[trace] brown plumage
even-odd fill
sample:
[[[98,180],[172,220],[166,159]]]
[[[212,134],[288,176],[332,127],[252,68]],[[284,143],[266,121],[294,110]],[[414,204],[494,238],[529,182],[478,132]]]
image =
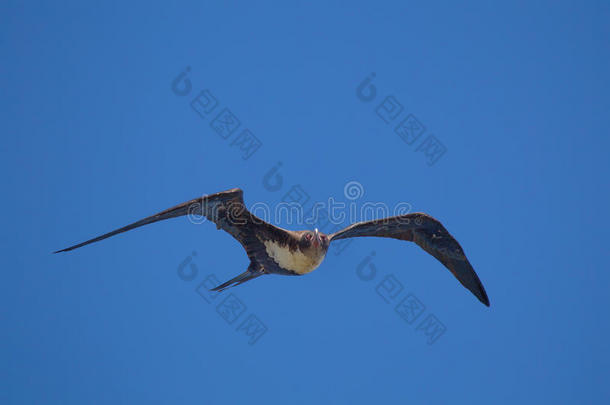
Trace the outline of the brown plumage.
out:
[[[244,203],[242,190],[237,188],[191,200],[111,232],[53,253],[66,252],[135,228],[162,220],[187,215],[196,215],[203,216],[216,224],[217,228],[227,232],[242,244],[250,260],[250,264],[245,272],[213,289],[219,291],[242,283],[265,274],[302,275],[309,273],[321,264],[332,241],[345,238],[371,236],[385,237],[414,242],[438,260],[451,271],[454,276],[484,304],[489,306],[489,300],[483,286],[460,246],[439,221],[423,213],[416,213],[353,224],[342,230],[330,235],[326,235],[317,231],[291,231],[280,228],[265,222],[248,211]]]

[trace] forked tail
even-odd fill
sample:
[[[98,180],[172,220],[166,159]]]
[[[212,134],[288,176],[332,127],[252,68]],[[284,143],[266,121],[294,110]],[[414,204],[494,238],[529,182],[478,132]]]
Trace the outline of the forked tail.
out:
[[[210,290],[219,292],[232,287],[236,286],[253,279],[259,277],[265,273],[259,270],[258,270],[251,264],[245,272],[214,288]]]

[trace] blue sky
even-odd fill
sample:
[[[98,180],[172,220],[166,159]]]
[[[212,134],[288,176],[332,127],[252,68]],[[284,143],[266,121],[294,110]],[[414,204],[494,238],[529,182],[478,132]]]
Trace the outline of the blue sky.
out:
[[[2,159],[3,265],[0,296],[2,323],[0,398],[1,403],[368,403],[601,403],[608,400],[608,266],[609,186],[609,6],[604,2],[441,3],[407,4],[403,2],[231,5],[196,2],[167,6],[107,2],[103,5],[3,2],[0,9]],[[320,269],[305,277],[264,276],[211,299],[200,286],[215,278],[222,282],[245,270],[248,260],[237,242],[208,223],[194,225],[185,218],[155,224],[67,254],[49,253],[198,196],[235,187],[244,189],[246,203],[278,204],[296,187],[311,203],[332,197],[345,202],[344,186],[357,181],[364,193],[356,202],[406,203],[441,220],[461,244],[488,291],[492,306],[486,309],[435,260],[413,244],[364,237],[330,253]],[[235,133],[218,135],[211,122],[224,108],[241,122]],[[410,115],[421,125],[421,135],[398,136],[396,126]],[[217,107],[201,117],[190,105],[204,90]],[[375,97],[368,102],[357,96],[357,87],[374,72]],[[411,317],[400,317],[399,304],[413,301],[422,309]],[[188,67],[189,92],[183,80],[175,92],[171,83]],[[240,308],[234,315],[222,309],[231,299]]]

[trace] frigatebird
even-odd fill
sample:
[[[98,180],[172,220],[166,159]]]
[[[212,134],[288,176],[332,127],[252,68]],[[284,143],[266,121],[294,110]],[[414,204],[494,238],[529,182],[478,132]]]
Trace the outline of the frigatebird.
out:
[[[327,235],[317,230],[291,231],[269,224],[248,211],[244,203],[242,189],[236,188],[230,190],[208,195],[188,201],[108,233],[64,249],[59,250],[53,253],[66,252],[90,244],[144,225],[167,219],[188,215],[202,216],[215,223],[217,228],[227,232],[242,244],[251,262],[245,272],[211,290],[220,291],[240,284],[266,274],[295,275],[304,275],[316,269],[322,262],[332,241],[346,238],[372,236],[385,237],[414,242],[439,261],[469,290],[485,305],[489,306],[489,300],[482,284],[459,244],[438,220],[424,213],[415,213],[355,223],[335,233]]]

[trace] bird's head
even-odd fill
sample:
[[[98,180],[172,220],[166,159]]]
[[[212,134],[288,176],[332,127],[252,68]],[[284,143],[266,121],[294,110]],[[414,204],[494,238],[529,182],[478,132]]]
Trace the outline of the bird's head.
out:
[[[305,231],[301,236],[300,242],[300,246],[301,250],[305,251],[309,251],[326,252],[329,246],[330,242],[328,236],[318,231],[317,227],[314,231]]]

